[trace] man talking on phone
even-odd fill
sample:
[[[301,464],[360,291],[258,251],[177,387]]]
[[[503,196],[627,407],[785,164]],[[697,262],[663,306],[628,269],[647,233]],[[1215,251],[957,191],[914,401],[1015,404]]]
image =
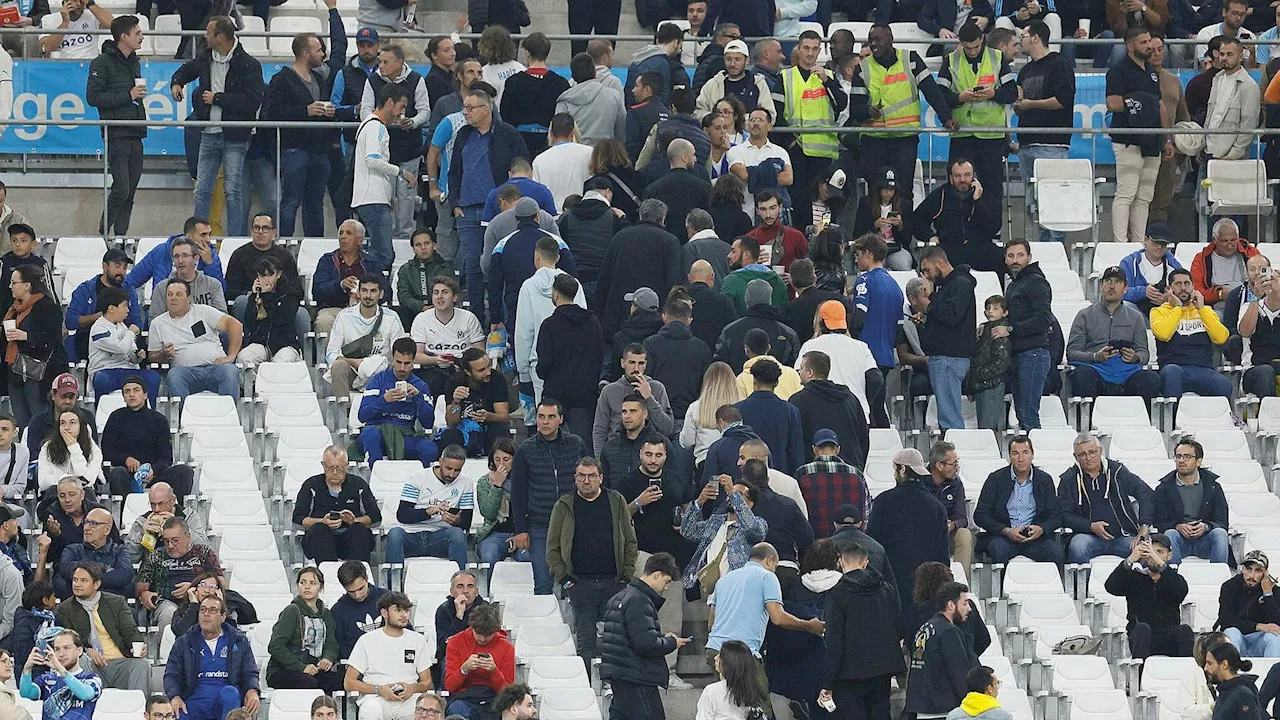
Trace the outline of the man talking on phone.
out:
[[[1240,564],[1241,572],[1223,583],[1220,590],[1218,619],[1216,625],[1245,656],[1275,658],[1280,657],[1280,604],[1275,596],[1276,581],[1269,573],[1269,560],[1266,554],[1258,549],[1247,553]]]

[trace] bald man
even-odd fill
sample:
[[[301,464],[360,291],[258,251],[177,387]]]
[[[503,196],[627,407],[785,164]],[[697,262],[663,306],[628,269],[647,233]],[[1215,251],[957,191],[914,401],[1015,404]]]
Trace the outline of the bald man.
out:
[[[670,142],[666,153],[671,169],[646,189],[644,199],[657,199],[666,204],[668,210],[665,225],[668,232],[678,239],[684,235],[686,219],[691,209],[710,207],[711,184],[701,169],[695,172],[696,154],[693,144],[681,137]]]
[[[53,579],[56,594],[61,600],[71,596],[71,580],[74,569],[80,562],[95,562],[103,567],[102,591],[128,597],[133,596],[134,576],[130,555],[122,542],[111,538],[114,521],[110,512],[103,508],[94,508],[89,511],[82,525],[84,542],[69,545],[64,551],[59,561],[57,572]]]
[[[736,311],[731,300],[715,290],[716,277],[712,266],[705,260],[696,260],[689,269],[687,290],[694,305],[695,310],[690,328],[693,335],[713,348],[721,333],[727,325],[737,319]]]

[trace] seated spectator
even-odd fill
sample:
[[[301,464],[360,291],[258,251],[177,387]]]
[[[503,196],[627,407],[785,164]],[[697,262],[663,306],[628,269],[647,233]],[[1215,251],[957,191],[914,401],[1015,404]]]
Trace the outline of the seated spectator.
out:
[[[137,574],[137,597],[140,604],[149,611],[152,625],[163,627],[171,623],[179,602],[186,598],[198,574],[209,573],[220,578],[220,584],[225,585],[225,580],[221,578],[221,564],[216,554],[209,545],[195,544],[186,521],[176,516],[165,520],[161,535],[162,545],[144,557]],[[223,600],[220,620],[226,618],[226,604]]]
[[[577,280],[565,273],[554,276],[550,289],[550,299],[554,308],[541,324],[536,334],[536,343],[530,361],[536,397],[554,397],[564,405],[568,431],[583,438],[591,437],[598,391],[596,384],[582,382],[583,378],[598,376],[598,359],[605,356],[603,332],[596,316],[584,304],[578,304],[584,293]]]
[[[1262,550],[1252,550],[1246,554],[1240,565],[1240,572],[1222,584],[1219,595],[1217,627],[1221,628],[1226,638],[1246,656],[1273,658],[1280,657],[1280,608],[1273,593],[1276,584],[1269,574],[1269,559]]]
[[[1190,273],[1180,269],[1170,272],[1170,288],[1160,305],[1152,309],[1150,315],[1150,328],[1156,340],[1156,347],[1162,385],[1161,396],[1181,399],[1184,392],[1193,392],[1199,395],[1231,397],[1232,383],[1218,371],[1213,362],[1213,348],[1224,344],[1228,338],[1228,332],[1215,312],[1205,302],[1200,292],[1194,289]]]
[[[476,553],[483,563],[493,564],[502,560],[509,555],[522,562],[530,561],[528,549],[514,549],[510,539],[514,536],[514,525],[510,516],[510,487],[508,481],[515,452],[515,444],[510,437],[502,437],[495,441],[489,452],[489,472],[476,481],[476,506],[486,521],[476,535]]]
[[[15,615],[22,601],[24,582],[23,572],[8,555],[0,555],[0,613],[4,614],[0,622],[0,640],[4,639],[14,628],[14,621]],[[42,565],[40,578],[47,574],[47,569]]]
[[[446,660],[446,646],[449,638],[468,629],[473,609],[490,604],[479,594],[476,571],[458,570],[451,576],[449,594],[436,609],[434,619],[436,650],[436,661],[432,669],[434,682],[438,675],[443,684]]]
[[[436,274],[430,281],[426,305],[413,316],[409,333],[417,348],[416,363],[423,367],[415,373],[425,381],[430,391],[429,395],[431,400],[443,395],[447,384],[456,372],[459,360],[468,349],[485,350],[486,334],[480,322],[472,312],[456,306],[459,290],[458,281],[451,275]]]
[[[180,716],[197,720],[225,717],[234,709],[243,707],[249,714],[256,713],[260,706],[260,688],[259,671],[250,642],[243,632],[228,622],[228,605],[223,599],[215,596],[204,599],[199,606],[199,622],[175,640],[164,670],[164,691],[174,709]],[[208,665],[222,666],[215,670]]]
[[[132,594],[131,589],[122,595],[104,586],[103,569],[96,560],[89,559],[75,564],[70,583],[71,596],[59,603],[55,615],[59,624],[88,639],[85,651],[105,688],[148,692],[151,678],[151,664],[146,658],[145,636],[139,631],[125,598]]]
[[[857,398],[864,409],[871,409],[867,399],[874,396],[883,402],[883,379],[876,361],[867,344],[851,336],[847,319],[846,306],[841,302],[827,301],[820,306],[813,320],[813,336],[802,345],[793,364],[798,371],[801,366],[801,358],[811,352],[824,352],[832,362],[828,379],[837,384],[847,387]],[[873,410],[869,410],[868,421],[877,413]]]
[[[54,612],[58,604],[52,585],[48,580],[37,579],[21,590],[21,604],[14,612],[9,621],[0,620],[0,632],[4,632],[6,639],[5,643],[12,652],[14,664],[25,666],[27,658],[36,646],[37,639],[50,627],[58,625]],[[41,659],[37,664],[44,665]]]
[[[679,435],[680,446],[694,451],[695,477],[700,476],[700,470],[706,459],[710,447],[722,436],[716,420],[717,409],[726,406],[732,407],[744,397],[730,367],[722,362],[713,362],[703,376],[699,398],[689,405]]]
[[[51,577],[63,551],[68,546],[83,542],[83,524],[90,510],[105,507],[95,499],[88,499],[82,478],[67,476],[59,480],[53,493],[57,501],[46,509],[37,506],[37,517],[43,517],[45,536],[50,540],[46,543],[42,538],[38,543],[38,562],[35,572],[37,578]],[[118,533],[113,529],[113,539],[119,539]]]
[[[198,624],[201,601],[211,597],[222,598],[226,601],[228,608],[227,622],[237,627],[259,623],[256,608],[236,591],[223,588],[221,575],[203,571],[197,574],[174,614],[172,622],[170,626],[175,637],[181,635]]]
[[[243,323],[245,346],[238,359],[248,364],[267,362],[298,362],[302,360],[302,341],[296,323],[297,313],[301,305],[301,296],[283,276],[283,270],[274,259],[268,258],[261,261],[256,269],[257,276],[247,299]]]
[[[20,573],[24,582],[30,583],[34,578],[34,569],[31,562],[28,547],[31,541],[30,537],[24,535],[23,530],[19,525],[18,519],[23,518],[26,514],[25,510],[21,507],[0,502],[0,554],[9,558]],[[24,519],[24,523],[31,522]]]
[[[82,424],[79,413],[68,410],[58,414],[56,431],[50,431],[40,452],[37,464],[38,487],[42,493],[59,484],[64,477],[75,477],[92,486],[104,482],[102,467],[103,457],[101,449],[92,437],[88,427]]]
[[[470,527],[474,504],[474,481],[461,475],[466,459],[465,451],[455,444],[444,448],[436,465],[420,479],[407,481],[402,490],[396,517],[399,525],[391,529],[387,539],[387,562],[403,563],[405,557],[429,556],[447,558],[457,563],[460,569],[465,568],[467,561],[466,529]]]
[[[228,307],[221,281],[207,275],[196,267],[196,260],[198,251],[194,242],[185,238],[178,238],[170,244],[173,267],[172,274],[155,285],[153,289],[150,316],[153,320],[163,314],[167,308],[166,289],[173,280],[182,280],[188,287],[192,303],[210,306],[226,314]]]
[[[1220,316],[1229,333],[1229,337],[1222,349],[1224,359],[1233,364],[1243,363],[1244,342],[1239,332],[1239,320],[1248,303],[1253,302],[1267,294],[1261,285],[1263,271],[1271,270],[1271,261],[1264,255],[1260,253],[1245,261],[1246,281],[1228,294],[1224,309]]]
[[[721,282],[721,292],[733,302],[737,313],[743,315],[747,312],[746,289],[751,280],[763,280],[770,285],[772,291],[769,303],[775,307],[782,308],[788,300],[788,293],[782,278],[769,267],[761,262],[761,249],[758,241],[749,236],[742,236],[734,239],[729,257],[731,271]]]
[[[1005,267],[1003,250],[991,240],[1000,234],[1001,209],[988,198],[984,201],[983,184],[974,177],[973,163],[965,158],[953,158],[948,164],[949,182],[932,191],[914,211],[910,224],[915,237],[922,242],[931,244],[936,242],[957,267],[966,266],[977,271],[1002,272]]]
[[[1118,564],[1105,582],[1106,593],[1127,600],[1127,630],[1132,657],[1144,659],[1152,655],[1186,657],[1192,654],[1194,634],[1189,626],[1181,623],[1181,605],[1188,592],[1188,584],[1171,565],[1171,550],[1169,538],[1157,533],[1143,534],[1132,548],[1125,561]]]
[[[674,420],[665,386],[659,381],[647,376],[648,353],[641,344],[634,343],[627,346],[622,352],[621,360],[622,376],[601,388],[592,431],[592,441],[597,454],[603,451],[606,440],[621,429],[621,405],[624,398],[637,392],[644,398],[652,426],[656,432],[669,436],[674,430]]]
[[[1170,271],[1183,268],[1181,264],[1168,248],[1172,241],[1172,234],[1166,223],[1152,222],[1147,225],[1143,248],[1136,250],[1121,261],[1119,266],[1125,277],[1127,288],[1124,295],[1124,300],[1133,304],[1146,317],[1153,307],[1160,305],[1168,288]]]
[[[70,718],[92,718],[102,691],[103,681],[93,669],[82,669],[81,661],[84,651],[84,642],[75,630],[64,629],[49,639],[47,651],[34,650],[28,657],[18,687],[23,698],[48,703],[50,720],[55,716]],[[33,667],[38,661],[50,669],[33,677]],[[69,4],[74,7],[78,2],[73,0]]]
[[[319,689],[328,694],[340,690],[343,678],[336,668],[339,661],[336,627],[333,615],[319,598],[324,586],[324,576],[316,567],[304,567],[296,572],[297,597],[281,613],[273,628],[268,649],[270,658],[266,671],[268,686],[277,689]]]
[[[138,563],[158,545],[164,524],[170,517],[180,517],[186,521],[194,543],[201,545],[209,545],[206,535],[204,522],[199,512],[187,516],[172,486],[163,480],[153,482],[147,490],[147,498],[151,509],[136,518],[129,532],[127,543],[132,562]]]
[[[986,551],[995,562],[1007,562],[1017,556],[1024,556],[1036,561],[1050,561],[1062,565],[1064,558],[1062,547],[1054,533],[1062,525],[1062,516],[1052,477],[1042,469],[1033,466],[1034,448],[1029,437],[1018,434],[1008,442],[1009,466],[993,471],[984,482],[974,514],[975,523],[986,532]]]
[[[798,408],[779,398],[774,392],[781,374],[779,365],[765,362],[753,365],[751,371],[753,378],[753,392],[737,404],[744,423],[754,428],[759,436],[771,449],[771,466],[784,472],[792,472],[803,464],[805,455],[803,447],[802,426]]]
[[[377,718],[404,718],[416,714],[412,711],[414,697],[420,693],[425,695],[418,700],[425,703],[431,696],[430,668],[434,657],[424,637],[410,628],[409,619],[413,604],[403,593],[389,592],[382,596],[377,603],[382,625],[359,638],[347,661],[344,685],[347,694],[359,694],[357,701],[361,716]]]
[[[1068,547],[1068,563],[1085,564],[1099,555],[1126,556],[1138,536],[1153,525],[1153,492],[1144,481],[1119,462],[1104,458],[1102,445],[1095,435],[1082,432],[1072,444],[1076,465],[1060,475],[1058,493],[1063,525],[1073,531]]]
[[[1213,225],[1211,241],[1195,256],[1190,269],[1194,290],[1202,296],[1204,302],[1220,313],[1224,310],[1227,295],[1246,280],[1245,263],[1248,258],[1258,254],[1259,250],[1246,239],[1241,237],[1235,221],[1229,218],[1221,218]]]
[[[302,540],[305,555],[318,563],[351,560],[368,563],[375,543],[372,527],[379,524],[382,518],[377,501],[364,478],[348,472],[348,455],[341,446],[329,446],[322,456],[323,473],[309,478],[301,485],[294,507],[292,522],[303,527],[305,534]]]
[[[494,440],[508,436],[510,415],[509,404],[509,390],[505,376],[495,370],[483,348],[467,348],[458,358],[459,369],[445,386],[446,410],[445,415],[446,427],[437,437],[437,446],[457,445],[466,449],[470,456],[479,457]]]
[[[738,372],[744,372],[749,355],[745,347],[747,335],[754,329],[765,331],[770,355],[781,363],[790,366],[796,362],[800,346],[796,331],[787,324],[787,316],[780,307],[772,304],[773,289],[767,281],[757,279],[748,282],[743,298],[746,308],[745,314],[725,326],[716,343],[716,359],[727,363]]]
[[[1245,372],[1241,382],[1242,392],[1260,397],[1267,397],[1276,395],[1276,362],[1280,358],[1280,324],[1275,321],[1280,315],[1280,281],[1273,279],[1271,270],[1269,266],[1260,272],[1256,285],[1261,292],[1260,296],[1247,303],[1239,319],[1239,335],[1250,342],[1250,366]]]
[[[362,398],[358,413],[362,427],[360,431],[359,442],[371,465],[386,457],[393,460],[415,459],[427,464],[435,460],[439,451],[430,436],[435,417],[427,384],[411,373],[417,348],[410,338],[401,337],[392,344],[392,361],[389,367],[370,377]],[[414,432],[420,423],[424,434]]]
[[[333,327],[339,313],[347,307],[363,302],[359,297],[359,288],[364,277],[375,277],[379,287],[388,292],[385,277],[379,274],[370,274],[375,269],[368,264],[362,248],[365,238],[365,227],[358,220],[348,219],[340,224],[338,230],[339,248],[321,256],[314,272],[312,283],[312,297],[319,308],[316,316],[315,329],[317,335],[328,334]]]
[[[98,434],[95,413],[87,406],[82,407],[79,384],[75,376],[69,373],[64,373],[55,377],[48,395],[50,403],[42,403],[43,407],[31,417],[25,431],[25,442],[30,456],[38,457],[41,446],[56,423],[56,416],[65,410],[74,410],[80,414],[82,424],[88,424],[92,436],[96,438]]]
[[[183,232],[169,237],[167,241],[155,247],[144,257],[135,263],[134,267],[125,278],[125,285],[137,289],[150,280],[154,292],[157,285],[171,276],[173,269],[171,247],[177,239],[184,239],[194,242],[197,253],[196,268],[207,275],[220,281],[224,281],[224,275],[221,261],[218,256],[217,247],[212,240],[210,224],[205,218],[191,217],[184,222]]]
[[[489,605],[477,606],[470,614],[468,629],[448,637],[446,657],[444,663],[444,688],[450,695],[447,713],[474,719],[478,717],[476,705],[490,705],[500,690],[515,681],[515,651],[499,621],[497,609]]]
[[[370,583],[367,564],[359,561],[347,560],[338,567],[337,580],[344,590],[344,594],[333,604],[331,611],[335,620],[335,633],[339,646],[339,657],[348,658],[358,639],[366,633],[381,627],[384,619],[379,615],[377,606],[379,599],[390,591]]]
[[[62,336],[63,332],[60,307],[48,286],[43,269],[28,265],[15,268],[8,279],[14,302],[4,315],[4,322],[14,322],[14,329],[6,329],[4,360],[8,367],[8,392],[15,417],[20,425],[26,426],[52,388],[56,378],[67,371],[67,359]]]
[[[414,324],[416,316],[434,303],[435,285],[437,279],[441,277],[453,279],[456,286],[453,263],[439,254],[434,231],[426,227],[415,232],[412,239],[413,258],[401,266],[396,274],[396,300],[399,307],[403,324],[407,326]]]
[[[211,306],[193,303],[190,284],[182,281],[171,281],[166,286],[166,305],[169,311],[151,319],[148,341],[148,358],[153,362],[166,362],[171,365],[167,375],[167,384],[171,395],[185,399],[189,394],[208,391],[238,399],[240,390],[240,373],[235,361],[243,340],[243,326],[238,320]],[[228,335],[228,345],[225,351],[219,336],[221,332]]]
[[[194,469],[189,465],[174,462],[168,419],[148,405],[149,396],[141,377],[132,375],[124,378],[122,385],[125,407],[113,411],[104,427],[102,441],[104,459],[111,464],[106,474],[111,495],[128,495],[139,484],[143,490],[159,482],[165,483],[180,497],[191,493],[194,480]]]
[[[644,399],[637,393],[633,393],[623,399],[621,413],[621,429],[607,440],[600,453],[600,468],[605,486],[617,490],[620,482],[640,466],[640,453],[644,444],[652,439],[657,439],[669,450],[669,443],[665,437],[652,428]]]
[[[25,707],[19,706],[17,702],[19,695],[15,688],[14,677],[14,668],[15,662],[13,654],[9,649],[0,648],[0,712],[16,720],[32,720],[31,716]]]
[[[226,288],[226,297],[237,305],[237,316],[241,315],[241,299],[251,293],[257,276],[257,270],[263,260],[271,259],[281,271],[284,280],[294,286],[301,287],[298,268],[293,254],[282,244],[277,242],[277,231],[273,217],[267,213],[259,213],[252,217],[250,242],[239,247],[232,253],[225,270]]]
[[[397,314],[379,306],[383,296],[383,276],[376,274],[365,274],[358,282],[358,304],[344,308],[333,321],[326,353],[334,394],[339,398],[348,398],[359,377],[370,379],[384,368],[394,342],[405,334]],[[410,370],[416,351],[415,346],[410,357]],[[419,380],[416,384],[427,390],[426,385]]]
[[[49,262],[36,251],[36,237],[34,229],[24,223],[22,224],[11,224],[7,227],[10,250],[0,256],[0,276],[12,278],[12,272],[20,267],[29,267],[43,275],[47,282],[50,275]],[[0,309],[7,313],[14,303],[13,288],[3,287],[0,291]],[[0,238],[0,244],[5,241]]]
[[[902,213],[902,196],[898,191],[895,171],[890,167],[881,167],[871,180],[868,195],[857,205],[853,236],[859,238],[872,234],[879,236],[885,245],[885,258],[881,261],[888,269],[896,271],[911,270],[914,260],[909,249],[913,242],[909,224],[911,212]]]
[[[65,313],[65,329],[76,336],[76,355],[80,358],[91,358],[89,348],[91,335],[98,335],[90,329],[105,312],[100,302],[99,293],[109,288],[120,289],[126,294],[125,315],[115,322],[124,324],[127,328],[136,329],[143,325],[136,291],[131,287],[124,285],[126,267],[133,262],[121,248],[109,248],[103,257],[101,274],[82,283],[73,291]]]
[[[1168,538],[1174,564],[1180,564],[1184,556],[1202,557],[1216,563],[1227,563],[1229,554],[1229,510],[1224,492],[1216,474],[1202,467],[1204,455],[1203,446],[1189,435],[1176,440],[1174,451],[1176,469],[1161,479],[1154,492],[1153,526]]]
[[[681,519],[680,530],[681,536],[697,545],[696,549],[684,571],[683,584],[686,590],[699,589],[703,597],[709,596],[726,569],[730,572],[747,564],[755,544],[763,542],[767,532],[767,524],[752,512],[757,496],[757,489],[741,480],[735,483],[728,475],[721,474],[702,487],[696,499],[687,506]],[[721,511],[715,512],[704,518],[703,507],[715,503],[722,492],[728,500]],[[728,538],[717,542],[717,536]],[[734,530],[726,533],[726,528]]]
[[[159,395],[160,374],[152,369],[139,369],[139,363],[146,358],[146,349],[138,347],[138,336],[141,331],[137,325],[126,325],[125,321],[130,312],[132,299],[123,289],[116,287],[107,287],[98,292],[98,312],[87,337],[88,373],[97,397],[103,397],[122,388],[125,378],[135,375],[144,380],[150,395]]]
[[[778,398],[785,401],[801,389],[802,383],[798,372],[788,365],[781,365],[778,359],[771,355],[772,347],[769,336],[766,331],[759,328],[749,329],[743,339],[743,349],[746,357],[742,371],[737,377],[738,390],[745,396],[752,392],[754,383],[751,373],[751,367],[759,362],[777,366],[780,371],[779,381],[774,391]]]
[[[1143,369],[1150,360],[1146,317],[1126,300],[1128,296],[1125,273],[1121,268],[1112,266],[1104,271],[1099,286],[1100,300],[1078,312],[1071,326],[1066,346],[1067,360],[1072,366],[1072,392],[1083,397],[1094,398],[1100,395],[1137,395],[1149,401],[1160,395],[1160,378],[1156,372]]]
[[[97,580],[104,591],[127,598],[134,594],[134,573],[127,551],[118,539],[113,539],[114,521],[109,511],[101,508],[90,510],[83,523],[83,542],[69,545],[64,550],[59,560],[57,573],[53,579],[56,594],[62,599],[72,596],[74,582],[73,573],[82,564],[93,564],[98,574]]]
[[[861,400],[846,386],[830,381],[831,359],[827,353],[814,350],[802,354],[798,366],[802,389],[789,397],[788,401],[800,411],[802,437],[813,437],[818,430],[825,428],[833,431],[850,462],[859,467],[865,466],[866,457],[870,447],[870,438],[866,412]],[[811,448],[805,450],[805,462],[811,462],[814,457]]]
[[[602,373],[602,378],[611,382],[619,379],[623,373],[618,364],[622,358],[626,347],[632,344],[640,345],[649,337],[655,334],[664,324],[659,311],[660,303],[657,293],[648,287],[641,287],[626,295],[631,298],[627,317],[616,331],[611,335],[604,331],[610,343],[610,361]]]
[[[735,405],[722,405],[715,411],[715,421],[720,437],[709,446],[700,476],[703,484],[711,484],[720,475],[726,475],[732,478],[740,477],[740,466],[737,461],[741,456],[741,447],[748,441],[760,439],[753,429],[743,423],[740,409]]]

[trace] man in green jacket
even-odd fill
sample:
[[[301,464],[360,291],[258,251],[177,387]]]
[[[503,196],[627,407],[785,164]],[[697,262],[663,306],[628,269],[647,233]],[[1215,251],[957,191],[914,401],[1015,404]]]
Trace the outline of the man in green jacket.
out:
[[[72,596],[57,605],[55,616],[59,625],[76,631],[83,640],[84,652],[81,662],[85,668],[94,670],[103,681],[103,687],[128,690],[140,690],[144,695],[150,692],[150,666],[146,659],[146,645],[124,598],[118,595],[101,592],[103,577],[101,564],[85,561],[74,568],[71,581]]]
[[[431,305],[433,284],[432,280],[438,276],[455,277],[453,262],[442,257],[438,252],[434,232],[429,229],[419,229],[414,234],[412,241],[413,258],[400,267],[396,275],[396,297],[400,310],[403,326],[408,329],[413,323],[413,318],[425,308]]]
[[[618,491],[602,489],[603,476],[598,459],[585,457],[578,461],[575,471],[576,492],[560,497],[553,506],[547,536],[547,562],[556,585],[574,608],[576,645],[589,673],[592,659],[598,655],[596,629],[598,621],[602,620],[611,598],[628,584],[637,558],[638,546],[634,528],[623,497]]]
[[[745,293],[747,284],[756,279],[765,280],[772,288],[772,298],[770,304],[781,309],[788,301],[788,292],[782,277],[771,268],[760,263],[760,245],[755,239],[748,236],[741,236],[733,240],[731,251],[728,256],[731,272],[723,279],[720,292],[732,301],[739,317],[746,313]]]

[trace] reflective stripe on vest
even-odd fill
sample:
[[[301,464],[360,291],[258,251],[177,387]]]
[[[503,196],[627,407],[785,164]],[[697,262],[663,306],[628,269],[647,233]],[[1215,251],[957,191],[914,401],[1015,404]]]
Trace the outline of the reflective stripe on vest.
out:
[[[961,48],[954,51],[948,56],[952,80],[952,89],[956,94],[980,86],[995,89],[997,85],[1000,62],[995,49],[985,47],[976,72]],[[1005,106],[991,101],[961,103],[953,112],[953,117],[961,126],[980,127],[1004,126],[1006,122]],[[983,139],[998,139],[1005,136],[1001,133],[957,133],[955,137],[977,137]]]
[[[897,57],[894,64],[887,68],[873,58],[869,58],[863,65],[869,68],[867,81],[870,101],[872,105],[880,107],[881,117],[870,124],[875,127],[921,127],[921,108],[917,80],[910,65],[909,52],[902,49],[896,49]],[[913,137],[915,133],[893,132],[868,133],[874,137]]]
[[[799,69],[792,67],[782,73],[784,87],[785,109],[788,124],[794,127],[830,127],[836,124],[827,91],[818,73],[811,73],[807,81],[802,78]],[[836,159],[840,155],[837,135],[833,133],[806,133],[798,135],[798,140],[805,156]]]

